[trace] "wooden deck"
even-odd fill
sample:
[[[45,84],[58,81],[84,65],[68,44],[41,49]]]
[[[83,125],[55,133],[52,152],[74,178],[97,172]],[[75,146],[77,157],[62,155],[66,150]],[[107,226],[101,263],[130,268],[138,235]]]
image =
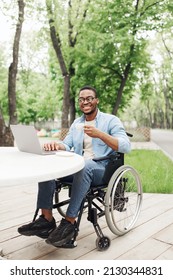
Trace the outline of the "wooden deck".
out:
[[[69,249],[56,248],[45,243],[45,241],[36,237],[26,237],[18,234],[17,229],[19,226],[28,222],[32,219],[33,213],[35,206],[37,190],[37,185],[31,186],[23,186],[11,188],[0,188],[0,211],[1,215],[0,222],[0,253],[3,258],[13,260],[70,260],[99,260],[103,259],[112,260],[173,260],[173,194],[144,194],[144,197],[141,214],[133,230],[124,236],[119,237],[114,235],[107,227],[104,216],[100,220],[100,224],[105,234],[111,238],[111,246],[107,251],[101,252],[96,249],[95,245],[96,235],[92,225],[86,218],[86,212],[83,216],[79,234],[77,240],[77,248]],[[57,222],[62,218],[54,209]]]

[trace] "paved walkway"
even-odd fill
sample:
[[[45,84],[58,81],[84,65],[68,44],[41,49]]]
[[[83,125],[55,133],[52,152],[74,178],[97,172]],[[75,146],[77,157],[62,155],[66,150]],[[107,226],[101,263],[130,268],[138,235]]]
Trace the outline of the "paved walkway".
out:
[[[131,142],[132,149],[140,149],[155,150],[159,150],[160,148],[158,145],[151,141],[149,142]]]
[[[131,142],[132,150],[135,149],[140,149],[155,150],[161,150],[167,157],[173,161],[173,158],[171,154],[166,151],[161,147],[152,141],[148,142]]]
[[[153,129],[151,129],[151,140],[155,143],[161,147],[161,149],[165,151],[165,155],[167,152],[167,155],[173,159],[173,130]]]

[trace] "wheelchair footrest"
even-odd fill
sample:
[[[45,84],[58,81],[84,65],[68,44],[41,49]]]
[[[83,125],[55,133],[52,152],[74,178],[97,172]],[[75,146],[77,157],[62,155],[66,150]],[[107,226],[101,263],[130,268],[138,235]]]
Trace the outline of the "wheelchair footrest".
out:
[[[55,246],[58,248],[72,248],[70,249],[77,247],[77,242],[75,240],[71,240],[66,243],[60,246]]]

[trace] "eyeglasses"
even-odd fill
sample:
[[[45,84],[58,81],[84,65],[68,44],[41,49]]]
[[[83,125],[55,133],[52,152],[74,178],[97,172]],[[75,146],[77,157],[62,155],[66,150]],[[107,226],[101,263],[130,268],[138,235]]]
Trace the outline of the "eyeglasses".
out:
[[[85,103],[83,102],[87,101],[87,103],[92,102],[95,98],[96,100],[96,97],[90,96],[89,96],[85,98],[81,97],[78,98],[78,102],[81,103]]]

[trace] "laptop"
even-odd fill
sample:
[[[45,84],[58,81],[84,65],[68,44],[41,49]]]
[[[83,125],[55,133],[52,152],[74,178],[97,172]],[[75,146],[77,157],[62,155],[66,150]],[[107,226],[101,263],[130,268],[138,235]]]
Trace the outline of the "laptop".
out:
[[[42,148],[39,140],[37,134],[35,127],[30,125],[10,125],[11,129],[12,132],[17,146],[20,151],[25,152],[37,154],[41,155],[45,155],[56,154],[56,151],[46,151]]]

